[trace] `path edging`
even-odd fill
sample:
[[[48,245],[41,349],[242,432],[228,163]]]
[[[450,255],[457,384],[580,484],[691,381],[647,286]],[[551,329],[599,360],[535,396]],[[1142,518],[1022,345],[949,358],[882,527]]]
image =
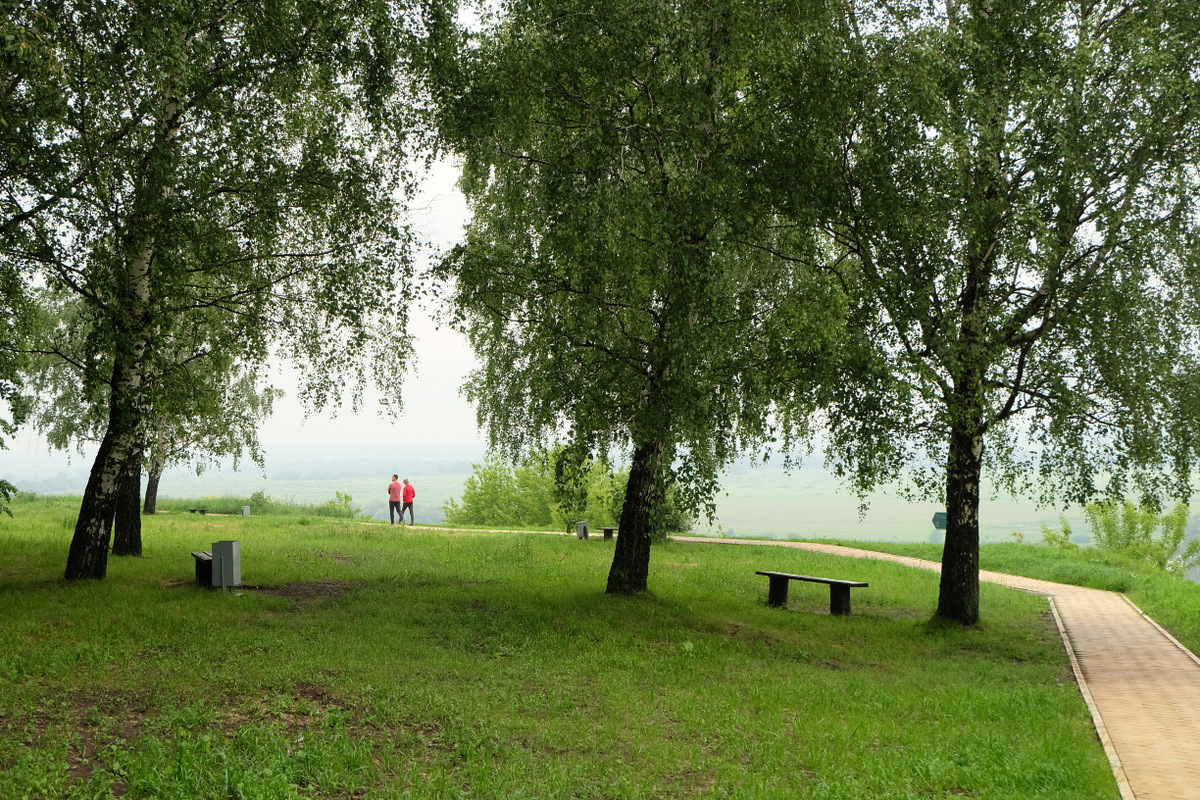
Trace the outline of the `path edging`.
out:
[[[1177,648],[1200,667],[1200,658],[1179,641],[1170,633],[1150,617],[1135,604],[1123,593],[1118,595],[1139,614],[1142,618],[1148,622]]]
[[[1087,682],[1054,599],[1053,595],[1043,595],[1047,600],[1055,623],[1059,631],[1079,689],[1092,718],[1094,726],[1110,763],[1122,800],[1136,800],[1119,756],[1112,742],[1100,712],[1092,696]]]

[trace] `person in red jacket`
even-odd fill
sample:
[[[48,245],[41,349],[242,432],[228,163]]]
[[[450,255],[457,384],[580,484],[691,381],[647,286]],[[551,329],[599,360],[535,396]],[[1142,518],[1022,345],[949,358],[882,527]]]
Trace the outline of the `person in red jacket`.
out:
[[[415,488],[409,483],[408,479],[404,479],[403,483],[402,492],[403,504],[401,508],[400,515],[401,524],[403,524],[404,511],[407,510],[410,517],[410,525],[415,524],[414,508],[413,503],[415,496]]]
[[[393,474],[391,482],[388,487],[389,503],[389,516],[391,520],[393,526],[398,512],[402,523],[403,519],[402,496],[402,487],[399,482],[398,475]]]

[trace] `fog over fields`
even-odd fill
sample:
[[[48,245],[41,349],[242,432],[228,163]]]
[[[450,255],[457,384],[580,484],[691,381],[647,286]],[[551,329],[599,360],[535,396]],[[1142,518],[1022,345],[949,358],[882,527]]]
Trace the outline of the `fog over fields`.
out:
[[[408,478],[418,490],[416,508],[419,522],[440,523],[444,501],[460,497],[463,483],[484,453],[478,441],[432,443],[379,441],[338,444],[276,444],[268,447],[266,473],[246,461],[236,473],[228,467],[210,470],[198,476],[192,470],[168,470],[160,484],[161,497],[247,496],[258,490],[275,499],[322,503],[339,491],[353,496],[354,504],[379,520],[387,517],[386,487],[392,473]],[[924,542],[936,537],[931,518],[939,507],[931,503],[909,503],[889,491],[873,495],[866,513],[860,518],[857,498],[815,462],[788,474],[777,466],[755,467],[738,464],[730,470],[716,499],[718,517],[712,525],[701,519],[698,534],[785,538],[825,538]],[[0,476],[27,491],[49,494],[82,494],[91,460],[89,456],[46,455],[43,451],[0,451]],[[981,511],[981,536],[985,542],[1011,541],[1013,532],[1023,533],[1028,540],[1039,540],[1041,524],[1058,525],[1059,511],[1038,508],[1032,503],[1003,497],[984,501]],[[1087,533],[1081,514],[1075,509],[1066,515],[1076,533]]]

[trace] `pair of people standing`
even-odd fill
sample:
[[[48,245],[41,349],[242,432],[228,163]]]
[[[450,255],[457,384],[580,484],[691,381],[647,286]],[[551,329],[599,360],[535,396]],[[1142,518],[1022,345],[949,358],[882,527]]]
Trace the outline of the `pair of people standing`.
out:
[[[408,511],[410,518],[410,525],[415,524],[414,508],[413,504],[415,497],[415,488],[409,483],[408,479],[404,479],[402,485],[399,481],[398,475],[394,474],[388,488],[389,498],[389,516],[391,520],[390,524],[394,525],[397,512],[400,518],[400,524],[403,525],[404,511]]]

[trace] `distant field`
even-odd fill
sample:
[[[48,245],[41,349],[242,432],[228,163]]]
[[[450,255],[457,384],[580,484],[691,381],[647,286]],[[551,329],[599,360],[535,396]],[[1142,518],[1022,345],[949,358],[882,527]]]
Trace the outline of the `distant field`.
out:
[[[934,534],[932,515],[940,509],[934,504],[910,504],[890,493],[873,495],[866,515],[860,519],[857,499],[822,469],[805,469],[789,475],[777,470],[751,470],[726,477],[717,500],[718,518],[712,526],[702,521],[696,532],[702,535],[785,538],[832,538],[873,541],[928,542]],[[160,492],[163,496],[184,497],[229,494],[247,495],[260,490],[274,498],[308,503],[329,500],[339,491],[352,495],[354,504],[376,519],[387,519],[386,487],[390,474],[322,480],[313,479],[295,480],[264,479],[256,473],[215,473],[197,477],[187,472],[165,476]],[[1030,502],[1000,499],[985,502],[981,514],[981,536],[984,542],[1011,541],[1014,530],[1033,540],[1039,540],[1042,523],[1058,526],[1058,512],[1037,508]],[[406,474],[418,491],[416,506],[418,521],[435,524],[442,520],[441,508],[446,500],[459,497],[468,474],[420,474]],[[1088,531],[1078,511],[1067,516],[1077,534]]]
[[[866,513],[860,518],[857,498],[832,476],[819,469],[806,469],[793,474],[762,470],[728,476],[724,481],[723,491],[717,498],[718,518],[713,526],[700,526],[699,533],[716,534],[721,529],[729,536],[787,538],[833,538],[859,540],[909,542],[940,541],[940,532],[935,533],[932,523],[933,514],[943,509],[932,503],[909,503],[892,493],[879,493],[871,496]],[[985,501],[981,509],[981,539],[986,542],[1013,541],[1012,532],[1020,532],[1030,539],[1039,540],[1042,523],[1057,527],[1060,514],[1052,509],[1039,509],[1031,502],[1002,498]],[[1076,533],[1085,533],[1087,529],[1080,512],[1072,512],[1066,516]]]
[[[391,479],[390,474],[348,478],[330,479],[276,480],[264,478],[257,474],[236,474],[224,473],[199,476],[185,474],[165,476],[159,490],[162,497],[196,497],[230,495],[248,496],[258,490],[277,500],[305,503],[322,502],[333,498],[336,491],[353,496],[353,505],[376,519],[384,520],[388,518],[387,486]],[[417,490],[414,508],[418,522],[436,524],[442,521],[442,506],[445,501],[460,494],[467,475],[431,475],[405,474]]]

